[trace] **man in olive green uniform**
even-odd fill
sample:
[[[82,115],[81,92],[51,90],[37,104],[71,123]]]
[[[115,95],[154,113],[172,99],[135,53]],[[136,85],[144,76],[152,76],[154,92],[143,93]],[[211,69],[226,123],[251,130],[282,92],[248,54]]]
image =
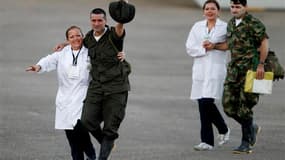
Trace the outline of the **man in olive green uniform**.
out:
[[[90,18],[92,30],[87,33],[84,39],[84,44],[88,49],[88,54],[90,58],[92,68],[90,72],[92,79],[89,86],[83,108],[81,120],[84,125],[98,141],[101,145],[100,150],[99,160],[106,160],[108,157],[114,145],[114,140],[118,138],[118,129],[125,115],[125,111],[128,97],[128,92],[130,88],[128,77],[129,71],[128,65],[125,61],[121,62],[117,57],[117,53],[123,49],[123,39],[125,35],[125,31],[122,23],[117,23],[115,27],[110,27],[106,25],[106,14],[104,10],[100,8],[96,8],[90,12]],[[103,128],[99,125],[103,122]]]
[[[259,95],[254,93],[244,93],[244,87],[245,79],[247,70],[252,69],[256,70],[257,74],[257,79],[264,79],[264,62],[267,56],[268,48],[268,38],[265,30],[265,26],[256,18],[255,18],[247,12],[247,0],[231,0],[231,11],[233,18],[228,22],[227,35],[227,46],[231,52],[231,60],[228,65],[226,79],[224,84],[223,103],[224,110],[227,115],[237,121],[241,125],[242,135],[241,145],[232,151],[235,153],[251,153],[252,151],[251,147],[256,143],[256,134],[260,131],[260,127],[253,122],[253,113],[252,108],[258,103]]]

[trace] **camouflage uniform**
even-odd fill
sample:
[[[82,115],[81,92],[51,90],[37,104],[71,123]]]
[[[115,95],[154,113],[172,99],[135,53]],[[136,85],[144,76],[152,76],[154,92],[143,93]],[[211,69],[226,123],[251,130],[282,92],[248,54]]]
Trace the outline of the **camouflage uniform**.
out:
[[[227,31],[227,39],[229,48],[231,52],[231,60],[228,65],[227,70],[227,74],[224,86],[223,98],[222,99],[225,113],[229,116],[235,118],[242,120],[247,120],[252,119],[253,115],[252,109],[257,103],[259,98],[259,94],[249,93],[245,93],[244,90],[245,77],[247,70],[252,69],[256,69],[259,58],[255,56],[262,40],[267,36],[265,30],[265,26],[257,19],[247,13],[243,19],[237,27],[235,23],[235,18],[233,18],[229,21]]]

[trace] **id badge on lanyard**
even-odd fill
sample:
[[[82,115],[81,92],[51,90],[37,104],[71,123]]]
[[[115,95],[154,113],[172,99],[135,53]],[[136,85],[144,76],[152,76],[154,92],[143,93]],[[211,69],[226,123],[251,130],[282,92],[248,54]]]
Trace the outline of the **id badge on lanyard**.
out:
[[[81,50],[81,47],[76,57],[74,55],[73,50],[71,50],[73,58],[73,62],[69,69],[68,74],[68,78],[73,79],[79,79],[80,75],[80,70],[78,64],[77,66],[77,61],[79,54]]]
[[[212,38],[215,27],[213,27],[211,31],[207,28],[209,27],[206,27],[205,34],[203,38],[205,39],[203,40],[205,40],[211,41],[211,37]]]
[[[73,79],[79,79],[80,75],[80,71],[79,66],[75,65],[71,65],[68,72],[68,78]]]

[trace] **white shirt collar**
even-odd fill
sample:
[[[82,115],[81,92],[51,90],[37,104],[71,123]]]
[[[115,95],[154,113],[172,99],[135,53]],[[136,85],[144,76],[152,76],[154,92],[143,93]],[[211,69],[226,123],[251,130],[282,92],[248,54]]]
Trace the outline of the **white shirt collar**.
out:
[[[104,31],[101,35],[97,36],[95,36],[95,30],[93,34],[93,35],[96,41],[99,41],[102,36],[106,33],[107,29],[107,27],[105,27]]]
[[[239,19],[235,19],[235,23],[237,27],[241,22],[243,20],[241,18]]]

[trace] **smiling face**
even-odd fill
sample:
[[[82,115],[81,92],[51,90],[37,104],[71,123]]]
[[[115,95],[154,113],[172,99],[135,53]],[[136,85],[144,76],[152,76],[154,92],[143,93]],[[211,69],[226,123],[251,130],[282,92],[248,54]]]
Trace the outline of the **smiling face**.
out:
[[[96,32],[94,33],[99,35],[104,32],[105,27],[106,23],[106,19],[104,15],[105,14],[93,14],[93,12],[90,16],[90,20],[92,28],[92,29]]]
[[[83,41],[83,36],[81,30],[78,28],[74,28],[70,29],[67,33],[67,40],[70,44],[72,49],[74,50],[78,50],[82,47]]]
[[[215,3],[211,2],[206,4],[205,5],[203,9],[204,15],[207,20],[216,20],[218,16],[219,12],[219,8],[218,7]]]

